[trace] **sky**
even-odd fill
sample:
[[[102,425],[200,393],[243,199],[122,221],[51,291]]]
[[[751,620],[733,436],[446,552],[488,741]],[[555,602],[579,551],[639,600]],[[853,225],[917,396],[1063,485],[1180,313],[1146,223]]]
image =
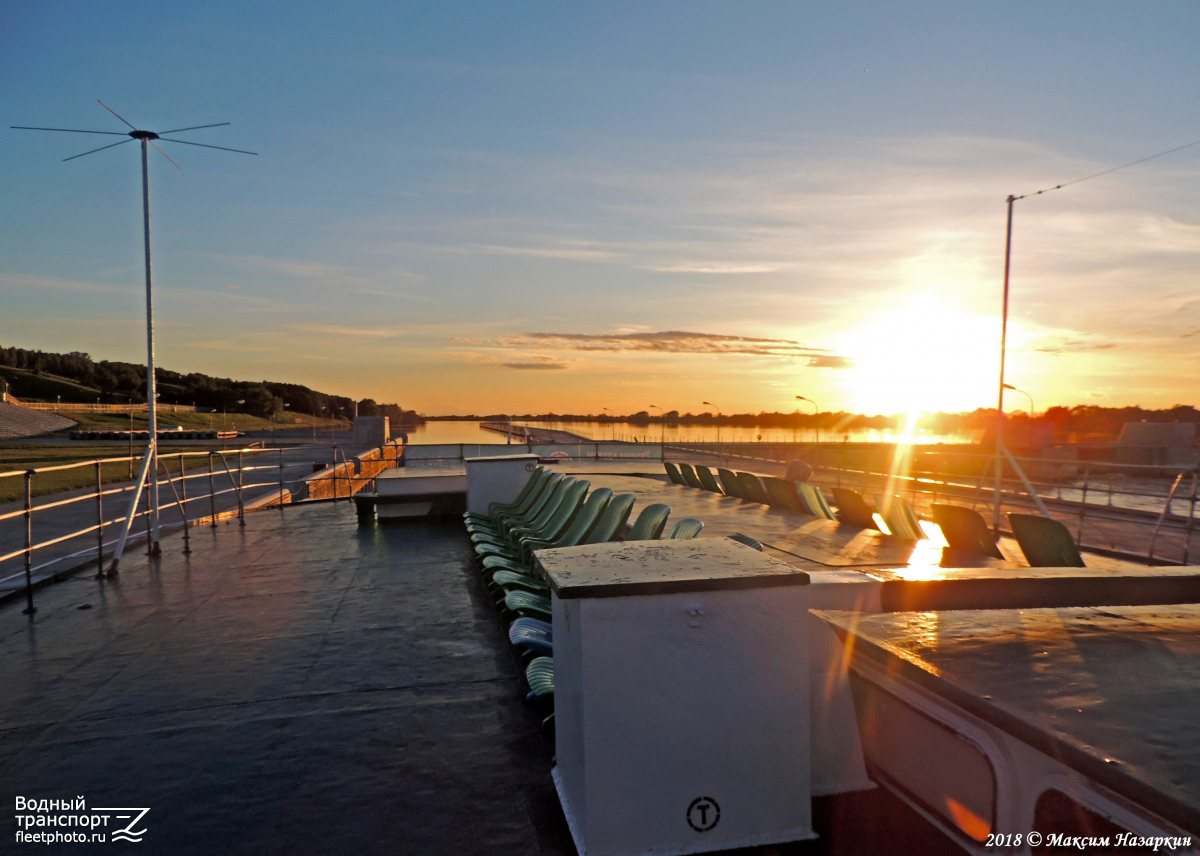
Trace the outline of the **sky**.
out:
[[[328,392],[397,403],[424,413],[705,411],[744,412],[822,409],[880,413],[996,406],[1007,195],[1032,193],[1200,139],[1200,6],[1190,2],[780,3],[67,2],[8,0],[0,6],[0,108],[5,124],[126,131],[96,100],[148,131],[230,121],[231,125],[174,135],[177,139],[255,151],[257,157],[161,142],[182,170],[151,149],[150,172],[158,365],[179,371],[300,383]],[[1032,396],[1035,405],[1200,405],[1200,145],[1014,204],[1007,381]],[[140,157],[135,142],[64,163],[64,159],[117,138],[3,129],[0,133],[0,345],[89,353],[95,358],[145,362]],[[1009,393],[1006,407],[1025,410],[1028,399]]]

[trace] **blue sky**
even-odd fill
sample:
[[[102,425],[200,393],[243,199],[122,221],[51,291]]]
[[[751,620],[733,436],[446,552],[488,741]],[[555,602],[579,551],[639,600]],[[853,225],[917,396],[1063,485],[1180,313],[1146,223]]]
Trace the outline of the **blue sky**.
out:
[[[714,400],[725,412],[793,409],[800,393],[831,409],[971,408],[993,404],[1005,199],[1198,139],[1200,7],[1185,3],[801,4],[7,3],[0,7],[0,99],[6,124],[122,130],[96,99],[148,130],[228,120],[232,125],[179,137],[260,152],[259,158],[163,144],[184,170],[151,153],[160,365],[242,378],[288,380],[428,411],[636,411],[654,403],[688,412]],[[1012,382],[1048,404],[1195,404],[1200,352],[1200,146],[1018,205],[1014,245]],[[0,344],[91,352],[96,358],[143,360],[139,161],[134,144],[62,164],[105,138],[5,130],[0,148]]]

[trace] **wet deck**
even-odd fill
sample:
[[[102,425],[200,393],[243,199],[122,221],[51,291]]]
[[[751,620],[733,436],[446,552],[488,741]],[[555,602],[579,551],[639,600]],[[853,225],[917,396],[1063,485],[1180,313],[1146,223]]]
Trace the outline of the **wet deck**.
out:
[[[243,532],[235,524],[194,539],[191,559],[178,555],[178,538],[167,539],[164,557],[150,567],[143,556],[129,556],[117,584],[77,578],[42,592],[34,622],[9,605],[0,615],[0,791],[35,798],[86,797],[89,805],[149,806],[143,847],[154,853],[295,853],[299,852],[556,854],[574,852],[549,777],[552,748],[537,732],[538,717],[521,701],[517,671],[492,611],[481,599],[460,522],[358,530],[350,506],[327,504],[251,515]]]

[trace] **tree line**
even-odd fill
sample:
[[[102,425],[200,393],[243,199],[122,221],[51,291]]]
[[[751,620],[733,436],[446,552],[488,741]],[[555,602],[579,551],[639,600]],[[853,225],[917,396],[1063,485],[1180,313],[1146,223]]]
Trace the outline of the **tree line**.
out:
[[[241,412],[264,417],[278,416],[286,412],[323,417],[352,418],[356,413],[361,416],[388,416],[393,424],[418,424],[423,421],[416,413],[393,403],[378,403],[372,399],[359,400],[320,392],[298,384],[240,381],[197,373],[184,374],[156,367],[155,379],[160,403],[193,405],[230,412]],[[89,354],[77,351],[64,354],[12,347],[0,347],[0,366],[28,373],[35,378],[60,379],[85,388],[77,391],[68,386],[60,387],[62,401],[89,402],[98,399],[103,403],[146,402],[146,365],[104,360],[95,362]],[[10,375],[10,393],[22,398],[22,387],[37,391],[38,387],[31,379],[28,383],[19,375]],[[26,391],[26,397],[39,398],[37,392]]]

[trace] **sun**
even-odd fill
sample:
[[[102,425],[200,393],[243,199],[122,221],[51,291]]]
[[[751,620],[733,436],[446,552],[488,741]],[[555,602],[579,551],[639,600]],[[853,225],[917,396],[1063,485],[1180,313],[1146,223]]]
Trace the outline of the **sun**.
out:
[[[988,405],[997,383],[999,326],[997,319],[964,312],[939,298],[923,295],[878,316],[841,337],[836,343],[837,351],[853,360],[853,366],[839,375],[847,398],[858,413],[910,413],[940,411],[965,411]]]

